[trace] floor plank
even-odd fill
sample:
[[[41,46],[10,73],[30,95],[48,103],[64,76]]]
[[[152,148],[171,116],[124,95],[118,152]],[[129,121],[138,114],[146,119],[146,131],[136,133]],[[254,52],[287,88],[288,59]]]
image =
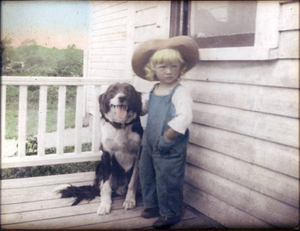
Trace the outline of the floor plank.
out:
[[[10,194],[4,190],[3,189],[3,194],[4,194],[1,199],[1,204],[11,204],[27,202],[32,201],[38,201],[51,199],[60,198],[60,194],[58,194],[56,190],[59,185],[51,185],[49,186],[45,186],[29,188],[15,189],[10,189],[9,191],[13,190],[12,191],[12,195],[8,195]],[[82,182],[80,183],[73,183],[71,184],[75,186],[88,185],[93,183],[91,182]],[[17,190],[17,192],[14,191]]]
[[[55,191],[57,187],[67,183],[78,186],[92,184],[93,177],[94,173],[79,173],[75,174],[69,174],[56,176],[52,176],[7,180],[3,180],[4,184],[1,201],[1,228],[4,229],[152,229],[152,223],[158,218],[148,219],[144,219],[139,216],[143,209],[141,196],[137,198],[137,207],[132,210],[125,210],[123,207],[124,197],[119,197],[113,198],[112,209],[111,213],[103,216],[98,216],[96,213],[99,203],[99,196],[90,202],[84,201],[76,206],[71,206],[74,198],[61,198]],[[222,228],[219,224],[188,206],[185,206],[182,221],[173,227],[178,229],[195,228],[203,228],[207,229]]]
[[[65,184],[77,182],[93,181],[95,173],[93,172],[84,172],[86,173],[82,173],[78,174],[79,173],[68,174],[49,176],[33,177],[27,178],[11,179],[1,180],[1,188],[4,189],[21,188],[25,187],[25,188],[29,187],[40,186],[48,185]]]
[[[135,217],[133,217],[129,219],[119,219],[115,221],[111,221],[99,223],[91,225],[82,226],[74,227],[69,227],[72,229],[138,229],[151,228],[153,223],[158,218],[145,219],[141,218],[140,213]],[[183,215],[182,220],[187,220],[198,217],[197,216],[197,215],[188,210],[185,210]]]

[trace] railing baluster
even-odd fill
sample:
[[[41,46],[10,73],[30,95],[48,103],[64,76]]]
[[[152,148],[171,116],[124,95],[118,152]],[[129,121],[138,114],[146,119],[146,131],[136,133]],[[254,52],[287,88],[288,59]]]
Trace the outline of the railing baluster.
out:
[[[59,86],[58,103],[57,123],[57,149],[56,153],[59,155],[63,154],[64,144],[64,139],[65,121],[65,114],[66,96],[66,86]]]
[[[20,86],[19,89],[19,105],[18,124],[18,157],[23,158],[21,157],[25,157],[26,153],[25,151],[26,143],[26,132],[27,112],[27,86]]]
[[[93,122],[92,127],[93,125],[92,136],[92,152],[95,153],[99,152],[100,142],[100,128],[99,124],[100,122],[100,115],[98,98],[101,92],[101,86],[95,86],[95,90],[94,92],[95,96],[94,101],[94,107]]]
[[[80,154],[82,149],[82,139],[81,134],[83,122],[83,113],[85,110],[83,103],[84,105],[84,90],[83,86],[77,86],[76,103],[76,111],[75,130],[75,152],[76,154]]]
[[[5,138],[6,132],[5,120],[6,114],[6,85],[2,85],[1,88],[1,100],[2,98],[1,103],[1,136],[2,152],[3,150],[3,146]]]
[[[48,87],[46,86],[40,86],[39,103],[39,114],[38,133],[38,156],[44,156],[45,154],[45,142],[46,124],[47,106],[47,91]]]

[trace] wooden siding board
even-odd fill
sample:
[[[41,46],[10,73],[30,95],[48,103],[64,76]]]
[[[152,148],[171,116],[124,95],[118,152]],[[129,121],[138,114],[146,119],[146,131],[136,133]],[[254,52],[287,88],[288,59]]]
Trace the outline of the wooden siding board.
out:
[[[91,55],[124,55],[125,53],[126,48],[94,48],[91,53]]]
[[[213,219],[226,227],[230,229],[255,229],[260,228],[269,229],[273,229],[274,227],[258,218],[255,217],[243,211],[238,209],[219,199],[187,183],[186,183],[184,187],[184,201],[194,207],[207,216]]]
[[[213,174],[188,164],[186,167],[185,177],[187,182],[218,198],[239,209],[251,215],[261,219],[277,227],[285,228],[290,227],[296,227],[298,224],[298,220],[299,210],[296,208],[266,196],[255,191],[235,183]]]
[[[104,55],[106,56],[100,55],[95,55],[91,56],[90,60],[91,64],[96,63],[124,63],[125,61],[125,55],[117,55],[119,56],[113,55]]]
[[[299,177],[299,166],[298,168],[299,158],[298,149],[254,138],[218,129],[196,124],[192,124],[190,127],[190,142],[208,149],[251,163],[297,178]]]
[[[111,12],[111,14],[102,16],[101,14],[99,17],[95,17],[93,20],[93,24],[97,24],[102,23],[104,26],[104,23],[114,20],[117,20],[122,19],[126,17],[127,17],[128,11],[127,13],[127,9],[122,9],[124,10],[121,10],[117,12]]]
[[[100,6],[95,12],[94,10],[93,16],[96,17],[100,17],[108,15],[112,14],[110,13],[119,12],[125,10],[127,10],[127,1],[115,1],[110,4],[106,4],[106,5],[101,7],[101,4]]]
[[[91,49],[108,48],[124,48],[126,44],[126,40],[119,40],[115,41],[106,41],[99,43],[95,43],[91,44]]]
[[[141,42],[152,39],[156,39],[158,37],[157,30],[156,31],[157,27],[156,25],[148,25],[150,26],[140,27],[135,29],[134,41],[137,42]]]
[[[112,70],[96,69],[91,69],[90,74],[90,75],[95,76],[108,77],[121,78],[125,78],[124,72],[126,71],[118,70]]]
[[[250,136],[278,143],[295,147],[298,147],[299,137],[299,120],[297,119],[291,118],[248,111],[232,108],[228,108],[214,105],[198,103],[194,103],[193,114],[194,122],[205,125]]]
[[[282,4],[281,7],[281,12],[280,16],[279,29],[280,31],[289,30],[299,29],[299,2],[295,2],[297,1],[286,4]]]
[[[135,3],[135,8],[136,12],[142,11],[146,10],[150,8],[157,7],[157,4],[160,2],[156,1],[138,1],[136,2]]]
[[[299,31],[286,31],[280,33],[280,40],[279,44],[278,57],[281,58],[295,58],[299,59]]]
[[[126,25],[128,20],[127,16],[122,17],[124,18],[120,18],[105,22],[101,23],[97,23],[93,24],[93,28],[92,31],[103,30],[103,29],[107,29],[111,27],[115,27],[121,25]]]
[[[184,78],[187,80],[196,80],[214,82],[223,82],[235,84],[242,84],[259,85],[279,87],[294,88],[299,88],[299,64],[298,60],[274,60],[272,61],[255,61],[247,62],[243,61],[235,62],[221,61],[223,62],[216,61],[212,62],[206,61],[207,62],[202,61],[194,68],[187,73]]]
[[[97,36],[106,35],[122,32],[126,32],[126,23],[116,26],[111,26],[103,28],[100,28],[96,30],[93,30],[91,36]]]
[[[193,145],[190,145],[188,151],[187,161],[191,164],[212,173],[236,183],[268,196],[295,207],[299,207],[299,200],[298,196],[299,190],[299,183],[298,179],[293,178],[249,163],[233,158],[229,156]]]
[[[112,63],[108,62],[104,63],[97,63],[99,62],[95,63],[96,62],[92,63],[91,64],[91,68],[94,69],[102,69],[119,70],[125,70],[125,64],[123,63]]]
[[[152,25],[156,24],[157,18],[155,16],[157,11],[157,7],[155,6],[151,7],[153,8],[148,8],[144,10],[136,12],[135,19],[135,23],[134,25],[135,27],[139,27],[147,25]]]
[[[126,38],[126,32],[118,32],[109,34],[106,35],[92,36],[91,41],[93,43],[99,43],[105,41],[109,41],[122,40]]]
[[[297,89],[292,89],[276,88],[255,86],[235,84],[219,83],[201,82],[189,81],[184,83],[191,91],[194,100],[199,102],[243,109],[253,111],[298,118],[299,100],[298,93],[299,93]]]

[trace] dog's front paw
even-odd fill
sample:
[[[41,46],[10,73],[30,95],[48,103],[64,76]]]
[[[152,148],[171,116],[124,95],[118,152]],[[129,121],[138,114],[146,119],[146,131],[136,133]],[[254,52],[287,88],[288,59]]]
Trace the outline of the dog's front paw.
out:
[[[104,215],[110,213],[111,209],[111,204],[109,203],[100,203],[100,204],[97,210],[97,214],[100,215]]]
[[[134,199],[126,199],[123,204],[123,206],[126,210],[129,209],[133,209],[136,205],[136,200]]]

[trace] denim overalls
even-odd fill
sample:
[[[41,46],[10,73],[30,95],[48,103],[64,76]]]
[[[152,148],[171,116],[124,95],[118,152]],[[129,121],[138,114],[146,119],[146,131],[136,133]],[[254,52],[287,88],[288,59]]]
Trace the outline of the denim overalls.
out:
[[[142,143],[142,151],[139,163],[139,170],[141,181],[143,200],[145,208],[150,208],[158,206],[162,217],[169,217],[180,216],[182,207],[183,195],[184,174],[186,155],[187,146],[189,135],[188,129],[184,135],[180,134],[175,140],[169,142],[164,139],[163,134],[169,128],[167,124],[171,119],[175,117],[175,108],[171,101],[172,96],[179,85],[178,83],[168,95],[162,96],[156,96],[153,91],[151,92],[148,104],[148,117],[147,124]]]

